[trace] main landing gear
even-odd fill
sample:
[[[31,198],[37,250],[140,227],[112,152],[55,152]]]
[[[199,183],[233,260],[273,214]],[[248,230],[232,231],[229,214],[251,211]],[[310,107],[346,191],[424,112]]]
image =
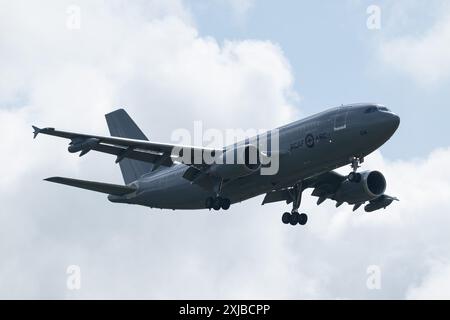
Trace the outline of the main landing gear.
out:
[[[208,197],[206,200],[205,204],[206,208],[211,209],[209,210],[213,209],[217,211],[221,209],[226,210],[228,210],[230,207],[231,203],[230,199],[219,197],[221,196],[217,196],[215,197]]]
[[[222,191],[223,181],[224,180],[220,180],[220,181],[216,186],[215,192],[216,196],[214,197],[208,197],[205,202],[205,207],[210,210],[213,209],[217,211],[221,209],[226,210],[230,208],[231,203],[230,199],[221,197],[220,195]]]
[[[361,180],[361,174],[357,172],[357,170],[360,166],[360,164],[364,162],[364,158],[353,157],[349,160],[351,160],[351,164],[352,172],[350,172],[347,178],[351,182],[359,183]]]
[[[308,218],[306,214],[304,213],[299,213],[298,210],[300,206],[301,202],[302,192],[303,191],[301,182],[295,185],[294,186],[290,191],[293,201],[293,207],[291,212],[285,212],[282,216],[282,222],[285,224],[297,225],[295,224],[305,225],[307,222]]]

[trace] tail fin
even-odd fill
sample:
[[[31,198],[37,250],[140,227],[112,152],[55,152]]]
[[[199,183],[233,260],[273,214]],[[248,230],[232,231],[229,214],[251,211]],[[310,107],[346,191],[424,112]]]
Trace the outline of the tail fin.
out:
[[[147,138],[127,113],[124,109],[119,109],[105,115],[107,123],[111,136],[134,139],[144,140],[148,140]],[[140,178],[145,173],[151,172],[154,164],[126,158],[119,162],[123,178],[126,184],[130,183]]]

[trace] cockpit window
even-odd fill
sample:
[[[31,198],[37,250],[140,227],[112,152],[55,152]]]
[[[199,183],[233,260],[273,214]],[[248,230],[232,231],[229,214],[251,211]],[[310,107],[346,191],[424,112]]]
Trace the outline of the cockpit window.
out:
[[[387,107],[381,106],[372,106],[367,108],[366,108],[364,112],[365,113],[372,113],[378,111],[385,111],[389,112],[390,111]]]
[[[371,113],[377,111],[377,107],[373,106],[374,107],[370,107],[364,110],[366,111],[363,112],[367,113]]]

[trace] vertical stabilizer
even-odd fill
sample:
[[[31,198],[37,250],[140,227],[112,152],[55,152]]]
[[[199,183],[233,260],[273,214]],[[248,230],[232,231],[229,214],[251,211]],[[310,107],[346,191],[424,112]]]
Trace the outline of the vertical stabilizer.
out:
[[[111,136],[133,139],[146,140],[148,141],[148,139],[131,118],[124,109],[119,109],[105,115],[106,120]],[[140,178],[144,174],[149,172],[153,169],[153,164],[136,160],[126,158],[119,162],[119,163],[123,178],[125,183],[128,184]]]

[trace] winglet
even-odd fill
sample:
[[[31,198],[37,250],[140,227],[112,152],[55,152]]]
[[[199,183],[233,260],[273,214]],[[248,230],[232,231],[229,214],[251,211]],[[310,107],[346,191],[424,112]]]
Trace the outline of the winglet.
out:
[[[33,125],[32,126],[33,130],[34,129],[33,135],[34,134],[33,138],[34,140],[41,131],[41,129]]]

